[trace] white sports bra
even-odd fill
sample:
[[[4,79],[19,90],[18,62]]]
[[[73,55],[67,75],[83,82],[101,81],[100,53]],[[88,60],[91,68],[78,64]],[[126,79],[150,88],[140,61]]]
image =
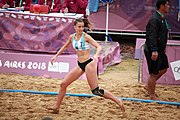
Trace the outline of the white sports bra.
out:
[[[79,40],[75,40],[76,32],[74,35],[72,39],[72,43],[73,47],[76,51],[79,50],[86,50],[90,48],[90,47],[89,43],[84,40],[84,33],[83,31],[81,38]]]

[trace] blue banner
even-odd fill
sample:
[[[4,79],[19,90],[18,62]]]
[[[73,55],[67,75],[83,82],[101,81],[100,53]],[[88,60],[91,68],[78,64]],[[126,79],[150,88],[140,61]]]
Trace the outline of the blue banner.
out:
[[[180,11],[180,0],[179,1],[179,13]]]
[[[99,0],[89,0],[89,8],[90,12],[97,12],[99,4]]]

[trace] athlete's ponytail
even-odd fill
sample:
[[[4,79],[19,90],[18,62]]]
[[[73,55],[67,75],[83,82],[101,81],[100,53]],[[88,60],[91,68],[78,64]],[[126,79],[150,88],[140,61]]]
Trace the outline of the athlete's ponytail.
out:
[[[85,18],[83,19],[84,23],[84,27],[87,27],[91,32],[92,30],[92,25],[93,27],[92,23],[87,19],[89,18]]]

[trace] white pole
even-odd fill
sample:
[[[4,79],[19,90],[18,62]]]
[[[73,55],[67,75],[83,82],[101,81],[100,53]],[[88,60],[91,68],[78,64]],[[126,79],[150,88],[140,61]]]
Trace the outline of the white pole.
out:
[[[109,2],[107,2],[107,6],[106,17],[106,33],[105,40],[107,43],[108,39],[108,35],[107,37],[108,33],[108,24],[109,12]]]

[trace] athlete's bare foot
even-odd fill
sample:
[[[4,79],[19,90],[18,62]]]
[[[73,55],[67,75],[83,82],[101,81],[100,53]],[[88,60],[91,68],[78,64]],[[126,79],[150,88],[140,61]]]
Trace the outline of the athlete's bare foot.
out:
[[[119,102],[118,103],[120,107],[122,112],[125,112],[125,108],[123,103],[121,98],[120,100],[119,98]]]
[[[153,100],[160,100],[155,96],[150,96],[150,99]]]
[[[46,108],[50,111],[50,113],[54,114],[58,114],[59,113],[59,109],[50,108]]]

